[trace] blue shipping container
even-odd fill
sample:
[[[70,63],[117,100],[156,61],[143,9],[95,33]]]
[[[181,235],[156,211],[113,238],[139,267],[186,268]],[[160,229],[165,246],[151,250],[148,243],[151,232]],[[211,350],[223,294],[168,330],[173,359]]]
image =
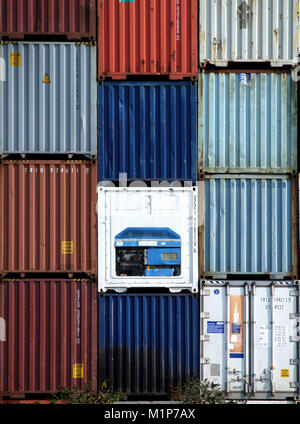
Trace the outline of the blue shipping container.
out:
[[[199,377],[200,369],[200,327],[199,296],[190,294],[178,294],[174,295],[164,294],[159,295],[147,294],[107,294],[98,296],[98,321],[99,333],[98,342],[98,367],[100,383],[105,380],[109,381],[110,388],[114,391],[130,393],[157,394],[167,393],[170,388],[184,383],[193,376]]]
[[[193,82],[104,82],[99,84],[98,105],[98,180],[119,180],[119,173],[126,173],[129,180],[135,179],[152,180],[169,180],[196,181],[197,175],[197,84]]]

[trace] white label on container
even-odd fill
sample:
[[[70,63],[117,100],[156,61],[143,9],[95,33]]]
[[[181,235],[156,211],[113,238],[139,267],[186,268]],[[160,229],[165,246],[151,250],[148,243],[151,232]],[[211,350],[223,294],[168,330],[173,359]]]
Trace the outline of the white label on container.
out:
[[[268,346],[269,336],[270,327],[269,326],[261,325],[259,328],[259,342],[261,346]]]
[[[274,330],[275,336],[274,334],[275,345],[278,347],[283,347],[287,346],[288,342],[288,329],[286,325],[276,325],[274,326]]]

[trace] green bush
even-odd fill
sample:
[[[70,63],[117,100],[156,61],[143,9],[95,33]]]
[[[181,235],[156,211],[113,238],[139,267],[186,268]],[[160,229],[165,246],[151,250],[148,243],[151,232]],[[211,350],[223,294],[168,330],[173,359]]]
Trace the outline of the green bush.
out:
[[[225,396],[219,385],[212,382],[210,382],[206,379],[203,381],[196,377],[194,377],[189,381],[181,386],[176,387],[172,389],[170,395],[172,399],[181,403],[188,404],[215,404],[236,403],[240,403],[240,401],[228,400],[225,399]]]
[[[53,395],[52,399],[52,403],[57,403],[58,401],[66,403],[75,404],[111,404],[115,402],[123,399],[123,395],[119,393],[112,393],[109,389],[106,381],[102,383],[102,384],[98,393],[91,393],[91,384],[89,383],[85,385],[84,390],[80,390],[78,387],[74,386],[72,390],[66,387],[61,387],[59,392]]]

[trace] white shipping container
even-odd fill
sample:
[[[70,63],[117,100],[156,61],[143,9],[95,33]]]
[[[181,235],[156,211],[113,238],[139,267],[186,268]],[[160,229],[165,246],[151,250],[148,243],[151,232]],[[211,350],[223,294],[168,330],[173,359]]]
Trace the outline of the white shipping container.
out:
[[[229,61],[270,62],[272,66],[279,66],[297,63],[300,46],[300,0],[202,0],[198,3],[200,8],[199,15],[199,44],[200,48],[199,57],[202,66],[210,63],[220,66],[227,66]]]
[[[124,292],[129,288],[167,288],[172,292],[179,292],[185,288],[193,292],[198,292],[198,202],[197,187],[177,188],[141,188],[113,188],[98,186],[98,265],[99,291],[114,290],[118,292]]]
[[[298,343],[299,339],[299,281],[277,281],[273,283],[266,281],[255,282],[249,281],[204,281],[201,287],[201,332],[202,336],[201,359],[201,378],[220,384],[222,389],[229,398],[266,399],[285,399],[299,395]]]

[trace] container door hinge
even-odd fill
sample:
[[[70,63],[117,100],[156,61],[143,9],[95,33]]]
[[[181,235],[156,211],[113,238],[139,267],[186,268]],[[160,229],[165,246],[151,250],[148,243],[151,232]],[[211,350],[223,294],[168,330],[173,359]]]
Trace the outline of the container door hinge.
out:
[[[299,318],[300,317],[300,313],[290,313],[289,316],[290,320],[291,319]]]
[[[207,290],[203,289],[201,291],[200,289],[200,294],[203,296],[209,296],[210,294],[210,290],[206,289]]]
[[[208,358],[201,358],[200,361],[201,364],[210,364],[210,359]]]
[[[201,312],[200,314],[200,318],[209,318],[210,316],[209,312]]]
[[[299,342],[300,340],[300,336],[290,336],[290,341],[293,342]]]
[[[200,340],[206,342],[206,341],[210,341],[210,339],[209,335],[201,335]]]
[[[289,361],[290,365],[295,365],[299,364],[299,359],[293,358],[295,359],[290,359],[290,363]]]

